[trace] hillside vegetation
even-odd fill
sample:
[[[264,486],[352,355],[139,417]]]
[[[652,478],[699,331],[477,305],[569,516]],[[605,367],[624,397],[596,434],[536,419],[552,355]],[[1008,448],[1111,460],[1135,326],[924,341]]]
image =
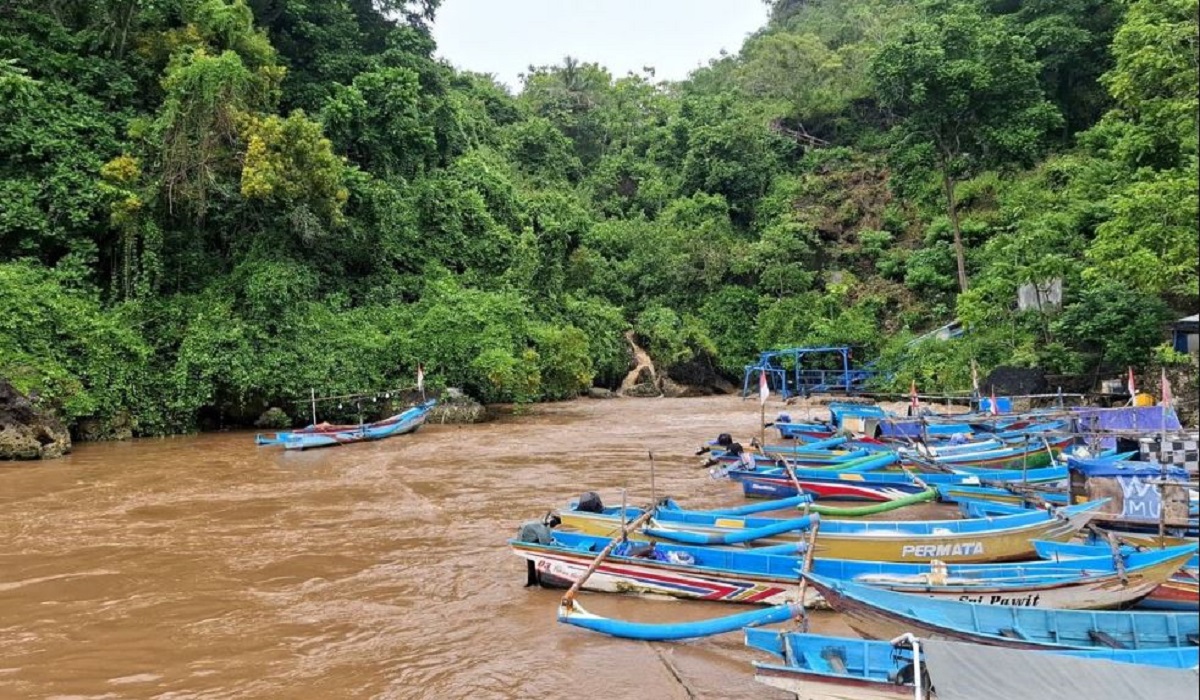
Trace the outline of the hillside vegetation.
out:
[[[759,349],[806,344],[851,344],[857,358],[880,358],[895,385],[932,390],[969,387],[970,364],[1036,366],[1058,373],[1183,360],[1161,346],[1165,320],[1198,309],[1197,0],[777,0],[768,26],[682,83],[657,83],[652,71],[618,77],[583,57],[530,69],[515,97],[487,76],[460,72],[437,60],[429,29],[441,0],[94,0],[8,0],[0,9],[0,373],[74,422],[127,423],[140,435],[176,433],[219,422],[247,425],[268,406],[280,405],[302,420],[309,388],[334,395],[408,385],[419,362],[433,384],[461,386],[485,401],[522,402],[571,398],[592,385],[616,386],[630,365],[624,333],[632,329],[660,368],[684,381],[716,372],[735,377]],[[1062,310],[1017,310],[1020,285],[1062,280]],[[907,346],[912,337],[957,318],[968,332],[955,342]]]

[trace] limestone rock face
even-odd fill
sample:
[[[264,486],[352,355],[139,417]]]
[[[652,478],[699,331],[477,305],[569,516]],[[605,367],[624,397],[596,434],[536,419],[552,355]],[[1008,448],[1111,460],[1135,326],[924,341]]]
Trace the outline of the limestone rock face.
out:
[[[5,380],[0,380],[0,460],[24,460],[57,458],[70,451],[72,446],[70,435],[65,425],[56,417],[36,408],[28,398],[21,394]]]

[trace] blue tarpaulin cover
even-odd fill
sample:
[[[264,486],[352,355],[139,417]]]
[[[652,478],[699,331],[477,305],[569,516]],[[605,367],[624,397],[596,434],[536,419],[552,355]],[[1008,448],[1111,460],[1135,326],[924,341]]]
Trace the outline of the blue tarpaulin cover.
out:
[[[1167,408],[1165,412],[1161,406],[1151,406],[1149,407],[1130,407],[1107,409],[1080,407],[1073,409],[1077,412],[1080,427],[1088,431],[1177,431],[1183,429],[1174,409]]]
[[[1164,467],[1156,463],[1140,462],[1095,460],[1082,459],[1068,456],[1068,468],[1073,471],[1079,471],[1090,477],[1123,477],[1156,478],[1164,475],[1171,480],[1187,481],[1188,475],[1185,469],[1173,466]]]

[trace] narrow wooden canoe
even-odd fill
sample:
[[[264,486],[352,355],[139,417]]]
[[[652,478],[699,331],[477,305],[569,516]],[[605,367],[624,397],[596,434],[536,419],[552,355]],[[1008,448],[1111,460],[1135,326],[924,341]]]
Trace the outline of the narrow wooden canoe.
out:
[[[1004,607],[931,599],[809,574],[807,580],[854,630],[871,639],[892,639],[908,632],[918,636],[1024,649],[1063,648],[1114,648],[1145,649],[1194,646],[1200,633],[1200,617],[1189,613],[1067,610],[1023,607]]]
[[[281,445],[288,450],[301,450],[372,441],[414,432],[423,425],[429,412],[436,404],[436,400],[429,400],[384,420],[344,430],[329,432],[321,430],[317,431],[298,431],[270,434],[256,436],[256,443],[261,446]]]
[[[1087,524],[1104,501],[1097,501],[1049,511],[1031,511],[1015,515],[970,520],[896,521],[823,520],[816,546],[816,555],[821,557],[888,562],[927,562],[935,559],[949,563],[1013,561],[1036,558],[1030,539],[1066,541]],[[660,508],[647,527],[630,534],[631,538],[683,541],[693,535],[707,536],[706,542],[716,543],[721,536],[748,530],[768,528],[779,523],[777,518],[731,517],[703,512]],[[597,513],[567,509],[558,513],[563,526],[583,533],[611,537],[621,530],[620,508],[606,508]],[[758,544],[771,545],[795,542],[797,536],[780,534],[763,538]],[[625,513],[626,522],[633,522],[643,511],[629,507]]]

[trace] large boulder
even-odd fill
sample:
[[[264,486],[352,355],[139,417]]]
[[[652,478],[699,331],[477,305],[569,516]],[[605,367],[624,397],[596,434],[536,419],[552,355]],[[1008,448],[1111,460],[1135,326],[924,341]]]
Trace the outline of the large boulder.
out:
[[[983,381],[980,387],[985,396],[993,392],[998,396],[1016,396],[1047,393],[1049,387],[1044,370],[1037,368],[1029,368],[1006,366],[998,366]]]
[[[57,458],[70,451],[72,446],[70,435],[65,425],[55,416],[39,409],[26,397],[5,380],[0,380],[0,460],[21,460]]]
[[[75,427],[75,438],[82,442],[89,442],[132,439],[134,426],[131,417],[127,411],[119,411],[107,418],[90,418],[79,420]]]
[[[425,422],[432,424],[466,424],[483,422],[487,420],[487,410],[482,404],[455,388],[447,388],[438,399],[438,404],[431,409]]]

